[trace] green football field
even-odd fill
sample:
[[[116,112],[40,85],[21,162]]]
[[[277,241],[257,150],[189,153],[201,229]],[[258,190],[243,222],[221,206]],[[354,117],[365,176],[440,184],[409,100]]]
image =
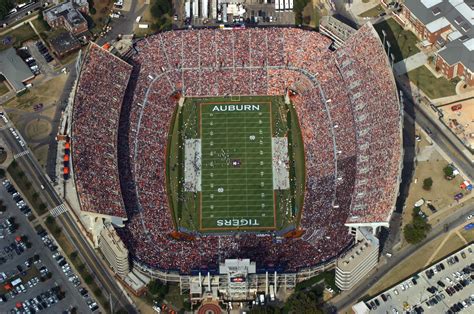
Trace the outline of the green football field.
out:
[[[219,103],[199,103],[202,169],[201,179],[202,185],[200,211],[200,230],[237,229],[241,230],[250,229],[274,229],[276,225],[276,219],[272,172],[272,102],[252,102],[247,103],[230,101]]]

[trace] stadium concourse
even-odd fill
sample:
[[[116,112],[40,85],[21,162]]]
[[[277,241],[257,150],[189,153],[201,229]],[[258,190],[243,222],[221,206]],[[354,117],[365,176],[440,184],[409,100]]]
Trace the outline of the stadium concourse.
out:
[[[195,269],[217,269],[218,264],[228,258],[249,258],[257,263],[257,269],[272,268],[292,272],[333,260],[354,241],[347,227],[388,225],[398,191],[401,160],[401,112],[393,76],[381,42],[372,26],[368,24],[360,28],[338,51],[329,50],[330,40],[316,32],[295,28],[251,28],[235,30],[207,29],[163,32],[138,41],[128,56],[129,65],[94,45],[86,55],[79,80],[74,110],[73,139],[73,164],[82,210],[126,220],[126,226],[117,230],[137,264],[155,269],[189,274]],[[301,237],[276,240],[272,233],[196,234],[193,241],[176,240],[169,235],[176,230],[168,204],[165,164],[169,125],[178,102],[177,95],[188,97],[251,95],[285,95],[290,90],[303,133],[306,165],[306,187],[300,227],[304,232]]]

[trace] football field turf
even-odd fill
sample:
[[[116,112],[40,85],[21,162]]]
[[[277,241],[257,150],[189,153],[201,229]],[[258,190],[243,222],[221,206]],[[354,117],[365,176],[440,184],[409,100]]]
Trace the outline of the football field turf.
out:
[[[229,229],[250,230],[257,230],[274,229],[276,225],[276,219],[272,172],[272,107],[271,102],[252,102],[246,103],[229,101],[220,103],[200,103],[200,130],[202,150],[202,185],[200,211],[200,230],[225,230]]]

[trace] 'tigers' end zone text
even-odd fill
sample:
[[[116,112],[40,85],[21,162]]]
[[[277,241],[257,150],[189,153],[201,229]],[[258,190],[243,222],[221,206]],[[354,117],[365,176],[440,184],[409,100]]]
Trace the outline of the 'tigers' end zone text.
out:
[[[240,227],[241,226],[260,226],[259,222],[255,219],[221,219],[217,220],[217,226],[221,227],[224,226]]]

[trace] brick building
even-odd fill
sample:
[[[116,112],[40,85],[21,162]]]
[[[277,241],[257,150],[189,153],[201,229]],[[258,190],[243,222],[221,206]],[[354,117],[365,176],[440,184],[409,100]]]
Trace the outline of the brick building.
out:
[[[435,62],[437,71],[441,72],[449,79],[456,77],[462,78],[470,86],[474,86],[474,2],[466,0],[412,0],[405,1],[401,17],[404,19],[405,25],[410,25],[417,36],[422,40],[424,46],[432,46],[438,49],[436,53],[436,58]]]
[[[89,9],[88,5],[87,0],[70,0],[59,4],[49,9],[44,11],[43,15],[45,20],[51,27],[55,29],[59,28],[63,28],[75,35],[78,35],[87,31],[88,29],[87,21],[86,20],[81,13],[85,14],[89,14]]]

